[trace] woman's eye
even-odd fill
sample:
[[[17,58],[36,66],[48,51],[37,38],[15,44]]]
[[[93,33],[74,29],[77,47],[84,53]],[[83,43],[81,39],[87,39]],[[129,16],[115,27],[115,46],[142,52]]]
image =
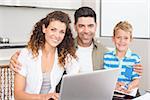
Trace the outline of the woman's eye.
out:
[[[65,32],[63,31],[59,32],[62,34],[65,34]]]
[[[52,28],[51,31],[55,31],[57,30]]]

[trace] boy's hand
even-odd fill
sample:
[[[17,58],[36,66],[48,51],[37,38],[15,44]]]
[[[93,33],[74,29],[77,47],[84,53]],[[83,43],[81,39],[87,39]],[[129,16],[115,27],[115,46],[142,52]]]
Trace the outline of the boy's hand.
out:
[[[121,82],[117,82],[115,90],[122,91],[125,89],[123,88],[121,88],[125,86],[125,83]]]

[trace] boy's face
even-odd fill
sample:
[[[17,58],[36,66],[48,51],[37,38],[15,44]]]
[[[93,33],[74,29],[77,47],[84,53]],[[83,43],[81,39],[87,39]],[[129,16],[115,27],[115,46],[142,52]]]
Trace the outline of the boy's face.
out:
[[[126,50],[127,50],[132,39],[131,37],[131,33],[129,32],[124,31],[120,29],[118,29],[115,34],[115,36],[113,36],[113,41],[115,45],[117,50],[121,52],[126,52]]]
[[[75,29],[78,35],[78,43],[80,46],[87,47],[91,45],[93,37],[95,36],[96,28],[96,24],[93,17],[79,17],[77,23],[73,26],[75,26]]]

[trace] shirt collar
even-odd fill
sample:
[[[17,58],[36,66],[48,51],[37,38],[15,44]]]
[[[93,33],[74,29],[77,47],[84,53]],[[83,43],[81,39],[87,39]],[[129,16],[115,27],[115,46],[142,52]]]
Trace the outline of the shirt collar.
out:
[[[74,40],[76,50],[77,49],[78,49],[77,36]],[[98,47],[97,46],[98,44],[93,40],[95,39],[92,39],[93,43],[93,47],[94,49]]]
[[[128,47],[127,53],[126,51],[125,57],[130,57],[132,53],[132,52]],[[114,49],[112,53],[114,54],[112,55],[116,55],[116,49]]]

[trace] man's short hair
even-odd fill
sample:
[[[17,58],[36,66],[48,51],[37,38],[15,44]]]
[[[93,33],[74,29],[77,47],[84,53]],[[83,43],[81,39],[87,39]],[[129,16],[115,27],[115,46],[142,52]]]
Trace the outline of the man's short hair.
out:
[[[96,14],[94,10],[92,8],[88,7],[80,7],[80,8],[76,10],[74,16],[75,22],[74,23],[76,24],[78,20],[79,17],[93,17],[96,24]]]

